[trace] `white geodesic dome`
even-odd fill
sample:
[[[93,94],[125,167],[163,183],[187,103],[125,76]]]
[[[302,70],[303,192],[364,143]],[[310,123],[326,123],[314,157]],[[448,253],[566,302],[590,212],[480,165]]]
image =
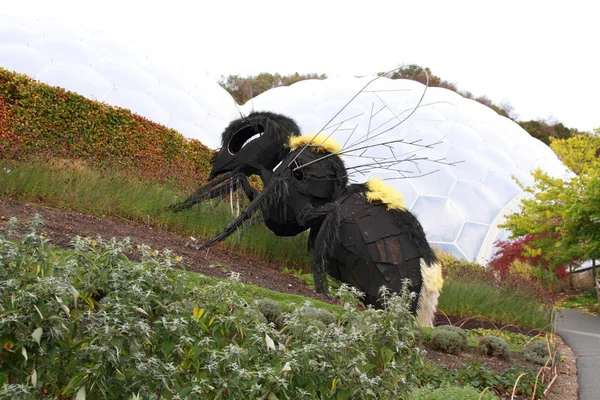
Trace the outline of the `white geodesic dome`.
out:
[[[134,46],[121,44],[109,37],[96,35],[55,22],[26,20],[21,18],[0,16],[0,67],[27,75],[42,82],[78,93],[90,99],[125,108],[150,120],[177,130],[186,137],[198,139],[210,148],[220,147],[220,134],[227,124],[239,114],[234,100],[218,83],[201,72],[184,66],[177,66],[177,60],[170,59],[160,60],[150,60]]]
[[[460,257],[483,262],[491,255],[495,239],[506,238],[507,233],[497,228],[506,213],[516,210],[523,193],[512,179],[513,175],[523,183],[531,183],[530,171],[539,167],[558,178],[569,173],[549,148],[529,135],[514,122],[498,115],[491,109],[445,89],[429,88],[420,104],[425,87],[417,82],[382,78],[338,115],[331,125],[344,122],[332,136],[344,145],[353,126],[355,138],[381,123],[383,127],[391,120],[402,121],[419,103],[420,107],[409,119],[381,137],[369,139],[369,145],[392,139],[421,140],[421,144],[436,144],[430,148],[421,148],[399,143],[389,146],[378,146],[358,152],[364,157],[389,159],[390,154],[415,154],[417,158],[445,159],[449,162],[463,161],[455,166],[422,162],[404,162],[395,167],[404,171],[408,179],[397,179],[399,173],[371,166],[354,171],[352,179],[360,183],[371,177],[385,178],[404,195],[406,206],[419,217],[431,243]],[[188,138],[195,138],[212,148],[219,148],[221,132],[230,121],[239,117],[238,108],[231,96],[213,80],[189,66],[180,65],[172,58],[150,60],[134,45],[121,44],[106,36],[95,35],[57,23],[0,16],[0,67],[26,74],[35,79],[76,92],[88,98],[128,109],[153,121],[175,129]],[[278,112],[296,119],[304,134],[317,132],[372,78],[332,78],[322,81],[310,80],[267,91],[241,108],[246,115],[253,109]],[[365,160],[355,153],[343,155],[346,166],[355,167]],[[379,108],[385,103],[389,108]]]
[[[397,143],[365,149],[359,144],[358,150],[342,155],[347,167],[369,164],[366,168],[357,167],[349,178],[355,182],[363,182],[372,177],[384,178],[404,195],[406,205],[420,220],[432,244],[457,256],[483,263],[490,257],[495,239],[506,238],[506,232],[497,228],[506,213],[516,210],[523,192],[511,176],[526,184],[532,183],[530,171],[540,168],[557,177],[564,177],[570,173],[548,146],[532,137],[517,124],[479,103],[442,88],[427,88],[419,82],[381,78],[371,84],[366,91],[353,100],[324,130],[345,147],[371,132],[369,139],[364,141],[366,145],[380,144],[401,139],[414,144]],[[275,88],[258,96],[243,107],[244,113],[265,110],[282,113],[295,119],[304,134],[319,132],[353,96],[374,77],[301,81],[289,87]],[[402,155],[413,160],[394,164],[394,170],[377,167],[375,160],[403,159]],[[446,163],[460,162],[454,166]],[[394,128],[385,133],[387,127]],[[413,115],[409,114],[418,106]]]

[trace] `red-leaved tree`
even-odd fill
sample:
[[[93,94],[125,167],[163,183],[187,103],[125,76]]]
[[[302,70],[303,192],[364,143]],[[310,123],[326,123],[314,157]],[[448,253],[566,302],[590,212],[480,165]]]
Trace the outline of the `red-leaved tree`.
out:
[[[517,238],[513,240],[500,240],[495,242],[495,246],[497,247],[497,251],[488,264],[493,270],[498,272],[501,280],[506,279],[510,274],[510,267],[513,262],[518,261],[527,263],[535,267],[540,267],[547,271],[551,270],[550,262],[543,257],[541,252],[535,251],[537,247],[532,244],[535,241],[546,238],[548,234],[534,235],[529,234]],[[566,265],[560,265],[552,269],[555,275],[558,279],[565,280],[568,276]]]

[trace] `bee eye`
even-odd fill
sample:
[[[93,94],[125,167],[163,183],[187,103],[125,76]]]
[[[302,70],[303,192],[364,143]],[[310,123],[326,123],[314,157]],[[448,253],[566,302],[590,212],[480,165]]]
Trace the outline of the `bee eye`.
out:
[[[230,140],[228,146],[228,151],[233,155],[237,154],[242,148],[252,141],[256,139],[261,137],[264,132],[264,128],[260,125],[247,125],[237,130],[234,134]]]

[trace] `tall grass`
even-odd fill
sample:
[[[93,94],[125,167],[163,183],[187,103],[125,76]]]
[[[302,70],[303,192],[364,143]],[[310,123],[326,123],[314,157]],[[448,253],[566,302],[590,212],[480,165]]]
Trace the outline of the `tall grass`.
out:
[[[450,315],[462,318],[467,318],[471,317],[488,319],[502,325],[513,324],[523,327],[545,330],[550,328],[551,320],[551,309],[529,294],[517,289],[509,291],[496,288],[489,283],[473,279],[458,278],[450,277],[445,282],[439,301],[438,310]]]
[[[0,160],[0,197],[40,203],[61,209],[109,216],[115,218],[147,224],[156,228],[202,239],[206,239],[220,232],[233,218],[229,205],[222,203],[204,204],[176,214],[162,211],[165,207],[182,199],[188,194],[176,189],[174,185],[143,182],[138,178],[115,172],[93,170],[78,162],[35,163]],[[454,260],[452,266],[442,257],[446,272],[451,272],[451,276],[447,278],[440,300],[439,310],[447,314],[463,318],[481,316],[502,324],[510,323],[543,330],[550,322],[550,312],[543,302],[523,290],[500,290],[490,281],[464,278],[459,272],[464,269],[467,276],[477,275],[479,267]],[[235,251],[286,267],[310,271],[310,258],[307,249],[307,234],[289,238],[277,237],[262,224],[258,223],[248,228],[240,238],[234,235],[220,245]]]
[[[87,168],[84,163],[67,161],[45,162],[19,162],[0,160],[0,197],[25,201],[38,202],[61,209],[108,216],[125,220],[140,222],[161,229],[201,239],[207,239],[220,232],[233,218],[229,205],[222,203],[207,203],[179,213],[163,212],[164,208],[184,198],[187,194],[175,189],[175,185],[144,182],[135,177],[112,171],[98,171]],[[306,269],[310,267],[310,258],[307,249],[307,235],[301,235],[290,238],[277,237],[261,224],[255,224],[244,230],[244,235],[232,235],[222,246],[269,262]]]

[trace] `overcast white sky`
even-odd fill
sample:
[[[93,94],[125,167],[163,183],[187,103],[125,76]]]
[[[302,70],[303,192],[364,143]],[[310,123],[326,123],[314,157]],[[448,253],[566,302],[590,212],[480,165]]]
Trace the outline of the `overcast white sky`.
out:
[[[600,127],[600,94],[599,5],[592,0],[539,1],[535,0],[474,1],[452,0],[406,1],[402,0],[376,1],[301,0],[297,1],[171,0],[156,1],[118,0],[0,0],[0,14],[56,19],[97,31],[102,31],[180,64],[195,65],[215,76],[234,74],[317,72],[330,75],[363,75],[391,69],[404,63],[416,63],[430,68],[437,75],[476,95],[486,95],[497,103],[509,100],[521,120],[555,117],[569,127],[587,130]]]

